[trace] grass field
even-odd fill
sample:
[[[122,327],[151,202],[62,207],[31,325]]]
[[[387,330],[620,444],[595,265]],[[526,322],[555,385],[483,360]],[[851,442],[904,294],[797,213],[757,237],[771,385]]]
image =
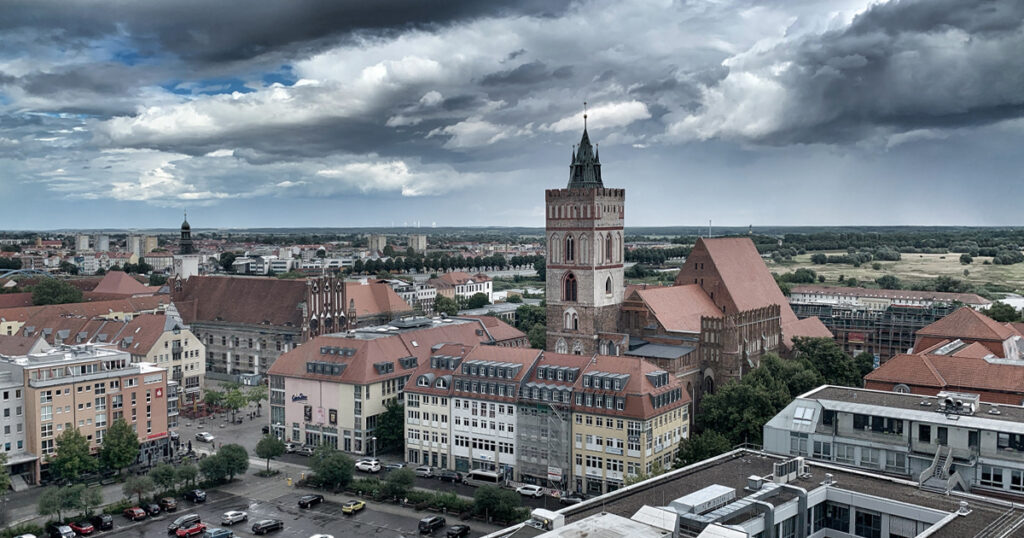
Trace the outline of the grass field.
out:
[[[836,264],[816,265],[810,262],[810,254],[796,256],[792,261],[777,263],[768,260],[769,270],[780,274],[802,268],[807,268],[826,278],[824,285],[839,286],[838,277],[842,275],[855,278],[861,283],[874,283],[875,279],[887,274],[893,275],[900,279],[905,286],[917,282],[930,281],[942,275],[966,281],[978,289],[990,283],[1006,291],[1021,293],[1024,289],[1024,263],[1012,265],[984,265],[984,261],[992,261],[987,257],[975,257],[971,265],[960,265],[959,260],[960,254],[920,254],[904,253],[900,261],[869,262],[858,267],[848,264]],[[872,267],[873,263],[878,263],[882,266],[877,271]],[[827,252],[827,254],[845,254],[845,251]],[[968,276],[963,275],[966,268]]]

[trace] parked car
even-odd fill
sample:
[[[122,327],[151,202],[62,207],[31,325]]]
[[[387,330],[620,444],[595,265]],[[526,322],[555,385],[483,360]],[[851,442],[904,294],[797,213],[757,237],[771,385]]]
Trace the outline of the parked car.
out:
[[[334,536],[329,534],[315,534],[310,536],[310,538],[334,538]]]
[[[322,503],[324,499],[323,495],[317,494],[312,494],[308,495],[305,495],[299,498],[298,503],[299,508],[309,508],[314,505]]]
[[[171,512],[176,511],[177,507],[177,501],[172,497],[163,497],[159,503],[161,508],[166,512]]]
[[[215,528],[208,528],[203,538],[234,538],[234,531],[227,529],[213,527]]]
[[[196,440],[203,442],[211,442],[216,438],[208,432],[198,432],[195,436]]]
[[[75,538],[75,533],[70,526],[61,524],[51,523],[48,527],[48,533],[51,538]]]
[[[540,498],[544,495],[543,490],[540,486],[534,485],[524,485],[516,488],[516,493],[525,496],[531,496],[536,498]]]
[[[580,503],[586,500],[586,496],[580,493],[570,492],[564,492],[560,497],[558,502],[562,505],[572,505]]]
[[[442,470],[438,475],[438,480],[456,483],[463,483],[463,475],[457,472],[449,470]]]
[[[221,520],[221,524],[226,525],[233,525],[234,523],[243,522],[247,521],[247,513],[243,511],[228,511],[223,514]]]
[[[285,453],[294,453],[299,446],[295,443],[291,442],[286,442],[285,445]]]
[[[414,473],[418,477],[430,478],[434,476],[433,469],[428,466],[420,466],[415,468]]]
[[[200,521],[188,526],[183,526],[176,530],[176,536],[180,538],[192,537],[204,533],[207,527],[206,524]]]
[[[124,509],[123,514],[126,518],[130,520],[135,521],[141,520],[146,518],[146,511],[141,508],[142,507],[131,507]]]
[[[360,471],[372,473],[376,473],[381,471],[381,466],[379,461],[373,460],[366,460],[364,461],[359,461],[355,463],[355,468]]]
[[[107,514],[99,514],[92,517],[90,521],[97,530],[109,530],[113,529],[113,519],[111,515]]]
[[[351,500],[342,505],[342,510],[343,514],[351,515],[355,513],[364,509],[366,505],[364,501],[360,500]]]
[[[299,447],[293,452],[299,455],[308,456],[312,456],[315,451],[315,447],[308,445],[303,445]]]
[[[147,514],[152,517],[161,514],[162,510],[159,504],[153,503],[149,503],[143,506]]]
[[[74,532],[79,535],[86,536],[91,535],[95,530],[94,526],[89,522],[84,520],[70,523],[69,525]]]
[[[468,536],[471,529],[468,525],[460,524],[450,526],[445,535],[449,538],[460,538]]]
[[[194,489],[186,492],[183,497],[187,500],[196,503],[201,503],[206,501],[207,496],[205,491],[198,489]]]
[[[21,534],[19,535],[13,537],[15,538],[37,538],[37,536],[33,534]]]
[[[197,514],[193,513],[193,514],[182,515],[170,523],[167,528],[168,534],[176,533],[179,529],[189,527],[201,521],[201,517]]]
[[[419,534],[430,534],[446,526],[446,521],[444,517],[438,516],[429,516],[420,520],[418,524]]]
[[[406,464],[400,463],[388,463],[383,466],[383,470],[386,471],[390,471],[404,468]]]
[[[283,521],[279,519],[267,519],[258,521],[252,526],[252,531],[254,534],[261,535],[273,531],[283,529]]]

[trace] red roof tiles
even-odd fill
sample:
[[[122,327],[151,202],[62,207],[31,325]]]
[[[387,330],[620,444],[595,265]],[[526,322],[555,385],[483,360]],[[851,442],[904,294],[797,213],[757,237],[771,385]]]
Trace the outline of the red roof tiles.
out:
[[[968,307],[962,307],[947,316],[917,331],[914,351],[919,352],[932,346],[937,340],[946,339],[952,340],[957,339],[975,341],[989,341],[1001,342],[1011,337],[1020,335],[1015,328],[999,323]]]
[[[701,327],[701,317],[722,317],[721,311],[699,285],[693,284],[642,290],[636,290],[637,295],[641,298],[665,330],[676,332],[700,333]]]

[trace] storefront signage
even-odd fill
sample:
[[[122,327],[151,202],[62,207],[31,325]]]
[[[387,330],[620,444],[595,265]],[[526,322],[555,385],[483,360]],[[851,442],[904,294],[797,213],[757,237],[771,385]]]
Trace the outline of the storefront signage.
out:
[[[301,393],[292,396],[292,401],[295,402],[301,401],[305,401],[307,400],[307,396]]]

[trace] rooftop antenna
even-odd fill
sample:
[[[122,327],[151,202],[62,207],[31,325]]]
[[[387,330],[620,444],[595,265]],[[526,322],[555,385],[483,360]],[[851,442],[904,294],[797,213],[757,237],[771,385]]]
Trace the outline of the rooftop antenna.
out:
[[[711,238],[712,236],[712,221],[713,220],[709,219],[708,234],[708,238]]]

